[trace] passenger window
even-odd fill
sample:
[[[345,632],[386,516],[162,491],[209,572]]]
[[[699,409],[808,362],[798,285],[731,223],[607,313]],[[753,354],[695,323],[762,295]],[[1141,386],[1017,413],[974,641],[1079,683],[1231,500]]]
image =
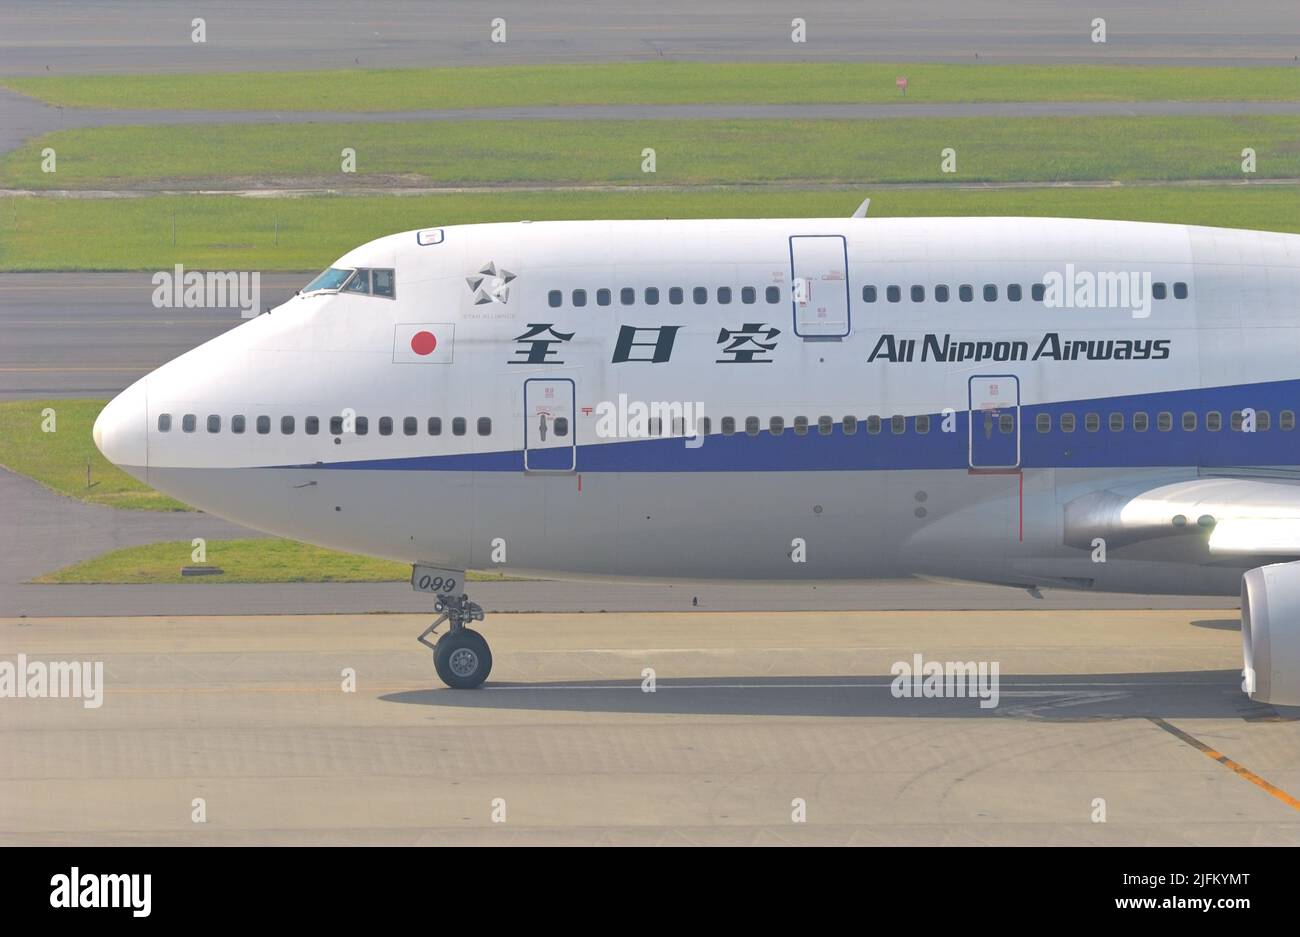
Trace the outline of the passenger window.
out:
[[[1146,432],[1149,428],[1149,418],[1146,412],[1139,411],[1133,414],[1132,421],[1133,428],[1135,432]]]
[[[418,419],[412,416],[408,416],[403,419],[403,433],[407,436],[413,436],[417,434],[418,430]]]
[[[182,419],[182,430],[186,433],[191,433],[195,432],[197,422],[195,414],[185,414]]]
[[[1171,413],[1167,411],[1162,411],[1157,414],[1157,430],[1160,432],[1168,432],[1172,430],[1173,426],[1173,418]]]
[[[734,417],[727,416],[722,418],[720,426],[722,435],[727,436],[734,435],[736,426]]]
[[[164,433],[169,432],[171,428],[171,415],[168,413],[162,413],[158,415],[157,424],[157,430]]]
[[[1108,419],[1110,432],[1122,432],[1125,428],[1125,415],[1120,412],[1112,412]]]
[[[1036,428],[1039,433],[1050,433],[1052,428],[1052,418],[1050,414],[1046,413],[1039,413],[1036,418]]]
[[[913,285],[910,289],[910,298],[913,303],[921,303],[925,301],[925,287],[918,285]]]
[[[747,435],[753,436],[757,436],[760,430],[760,423],[759,418],[755,416],[745,418],[745,431]]]
[[[292,416],[282,416],[280,423],[280,430],[283,435],[290,435],[294,433],[295,425],[295,418]]]
[[[1187,411],[1182,414],[1182,429],[1185,431],[1195,431],[1197,428],[1198,419],[1196,412]]]
[[[1162,282],[1157,282],[1152,284],[1152,295],[1155,300],[1165,300],[1167,293],[1166,284]]]
[[[865,303],[873,303],[877,301],[877,291],[875,286],[868,285],[863,287],[862,292],[862,298]]]
[[[934,288],[934,298],[936,302],[945,303],[949,301],[950,293],[948,286],[944,285],[936,285]]]
[[[368,434],[368,417],[360,416],[355,418],[354,425],[356,435],[362,436]]]
[[[456,436],[462,436],[466,434],[467,428],[467,422],[465,418],[461,417],[455,417],[452,421],[452,433]]]
[[[818,431],[820,435],[830,435],[833,430],[834,422],[832,416],[824,415],[818,418]]]
[[[1271,423],[1270,413],[1267,411],[1257,411],[1256,416],[1256,430],[1260,432],[1269,431]]]
[[[658,417],[652,417],[648,420],[647,431],[649,436],[657,438],[663,436],[662,423],[662,419]]]
[[[888,302],[893,303],[897,303],[901,301],[901,290],[899,286],[895,285],[889,285],[886,290],[886,294]]]
[[[487,436],[491,434],[492,426],[491,418],[487,417],[481,417],[477,419],[476,429],[479,436]],[[557,416],[554,421],[553,425],[554,431],[556,436],[563,436],[567,435],[568,429],[568,418],[561,416]]]
[[[1219,432],[1222,427],[1222,416],[1220,412],[1216,411],[1211,411],[1206,414],[1205,421],[1205,427],[1208,432]]]
[[[890,420],[891,432],[896,435],[904,433],[906,428],[906,417],[902,415],[893,415]]]
[[[784,430],[784,422],[783,417],[775,416],[770,418],[769,423],[769,433],[774,436],[778,436],[782,434]]]
[[[221,416],[213,414],[207,416],[206,427],[208,433],[219,433],[221,426]]]
[[[1022,299],[1022,287],[1018,284],[1008,284],[1006,288],[1006,296],[1008,301],[1013,302],[1020,302]]]
[[[699,305],[706,304],[708,300],[708,290],[704,287],[694,287],[692,293],[693,303]]]
[[[656,305],[659,303],[660,297],[659,289],[654,287],[647,287],[644,291],[644,300],[647,305]]]
[[[257,417],[256,422],[256,431],[258,434],[265,435],[270,433],[270,420],[269,416],[262,415]]]
[[[1092,433],[1100,430],[1100,415],[1095,413],[1086,413],[1084,419],[1084,425],[1085,431]]]
[[[1062,413],[1059,419],[1059,426],[1062,433],[1073,433],[1076,429],[1076,418],[1074,413]]]
[[[997,301],[998,295],[998,289],[996,285],[990,284],[985,284],[983,287],[983,299],[987,302],[993,302]]]
[[[842,417],[842,430],[845,435],[856,435],[858,422],[856,416],[846,416]]]
[[[429,417],[427,421],[427,433],[431,436],[437,436],[442,434],[442,419],[439,417]]]
[[[560,308],[562,301],[562,295],[560,290],[552,290],[548,292],[548,305],[552,308]]]
[[[304,422],[305,432],[309,435],[318,435],[320,430],[319,418],[315,416],[310,416],[305,418],[305,424]]]
[[[1295,427],[1295,415],[1294,411],[1288,410],[1282,410],[1279,416],[1279,428],[1283,431],[1292,431]]]
[[[768,286],[765,291],[765,298],[767,303],[771,304],[775,304],[779,302],[781,297],[781,292],[779,287],[775,286]]]
[[[243,414],[232,416],[231,425],[231,431],[236,434],[244,434],[246,427],[246,419]]]
[[[970,285],[961,285],[959,288],[959,298],[961,302],[969,302],[973,301],[973,287]]]
[[[334,416],[330,418],[329,425],[329,431],[331,435],[340,436],[343,431],[343,418],[340,416]]]
[[[571,295],[571,302],[574,307],[585,307],[587,300],[587,293],[585,289],[574,289]]]
[[[919,415],[914,418],[914,429],[917,434],[923,435],[928,433],[930,429],[930,415]]]
[[[702,428],[700,431],[701,435],[707,436],[711,434],[712,422],[710,417],[702,417]]]
[[[1173,294],[1176,299],[1186,299],[1188,296],[1188,288],[1186,282],[1175,282],[1173,285]]]
[[[877,415],[869,415],[866,419],[866,430],[869,435],[875,435],[880,433],[882,426],[881,418]]]
[[[345,292],[368,294],[370,291],[370,271],[365,269],[358,269],[347,283],[344,289]]]
[[[1011,413],[1002,413],[999,417],[999,430],[1004,434],[1010,434],[1014,432],[1015,428],[1015,419]]]
[[[371,272],[373,295],[391,298],[395,297],[395,284],[394,271],[390,269],[376,269]]]
[[[795,416],[793,423],[793,429],[796,435],[803,436],[807,434],[808,428],[808,418],[805,416]]]
[[[719,287],[717,291],[717,299],[720,304],[730,304],[732,299],[732,289],[729,287]]]
[[[679,305],[683,303],[684,299],[684,290],[680,287],[672,287],[669,291],[669,302],[673,305]]]
[[[1031,299],[1036,302],[1043,302],[1045,295],[1045,286],[1042,282],[1031,284]]]
[[[612,299],[612,291],[606,288],[597,289],[596,298],[598,306],[610,306]]]
[[[620,290],[620,301],[621,305],[628,306],[633,305],[635,301],[635,289],[630,287],[625,287]]]
[[[757,296],[755,288],[751,286],[746,286],[741,289],[741,300],[743,304],[753,304],[756,302]]]
[[[378,419],[378,433],[383,436],[390,436],[393,432],[393,421],[391,417],[385,416]]]

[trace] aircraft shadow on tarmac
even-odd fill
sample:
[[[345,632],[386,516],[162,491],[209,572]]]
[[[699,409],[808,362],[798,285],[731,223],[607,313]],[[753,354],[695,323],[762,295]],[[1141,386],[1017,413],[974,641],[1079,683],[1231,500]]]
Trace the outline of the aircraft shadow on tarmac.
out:
[[[1274,707],[1253,702],[1240,691],[1240,672],[1223,670],[1150,673],[1011,675],[1000,678],[997,706],[981,709],[979,698],[898,698],[891,692],[891,675],[720,677],[658,680],[655,693],[644,692],[641,681],[488,682],[476,691],[459,691],[442,688],[401,692],[380,697],[386,702],[464,709],[488,709],[645,714],[928,718],[1017,718],[1058,722],[1075,722],[1137,718],[1237,718],[1249,721],[1294,721],[1300,719],[1300,708]]]

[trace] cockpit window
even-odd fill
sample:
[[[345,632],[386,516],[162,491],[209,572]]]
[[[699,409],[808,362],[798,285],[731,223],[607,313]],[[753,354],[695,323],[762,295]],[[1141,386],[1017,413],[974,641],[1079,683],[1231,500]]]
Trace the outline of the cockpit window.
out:
[[[346,284],[345,292],[364,293],[370,293],[370,271],[363,269],[358,269],[353,276]]]
[[[394,298],[394,271],[390,269],[376,269],[371,272],[372,276],[372,290],[374,295]]]
[[[324,290],[338,290],[353,272],[349,269],[329,268],[314,279],[301,291],[305,293]]]

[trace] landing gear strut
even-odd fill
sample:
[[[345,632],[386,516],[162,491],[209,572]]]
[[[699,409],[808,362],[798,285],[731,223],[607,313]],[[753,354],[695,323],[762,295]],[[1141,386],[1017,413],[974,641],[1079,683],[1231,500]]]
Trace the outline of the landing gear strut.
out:
[[[434,609],[441,615],[416,639],[433,651],[435,668],[441,680],[449,687],[455,689],[472,689],[482,684],[489,675],[492,665],[492,656],[486,640],[477,632],[465,627],[468,622],[484,620],[484,613],[481,607],[462,594],[457,596],[439,595]],[[444,620],[450,622],[450,630],[434,643],[427,639]]]

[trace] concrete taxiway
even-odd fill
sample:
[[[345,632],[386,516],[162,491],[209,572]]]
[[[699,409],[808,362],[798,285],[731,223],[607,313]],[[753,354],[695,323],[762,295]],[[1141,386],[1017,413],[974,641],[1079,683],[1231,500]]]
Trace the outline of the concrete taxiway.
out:
[[[103,705],[92,710],[76,699],[0,699],[0,841],[7,843],[811,844],[1300,844],[1300,724],[1294,714],[1251,703],[1239,691],[1240,652],[1236,621],[1221,611],[1174,611],[719,613],[492,616],[484,627],[497,658],[491,681],[478,692],[440,689],[427,652],[412,643],[424,620],[411,616],[351,616],[0,620],[0,660],[99,660],[105,665]],[[919,653],[926,659],[999,662],[999,705],[983,709],[975,699],[898,699],[890,692],[890,667]],[[642,692],[647,667],[656,672],[656,693]],[[356,672],[355,693],[341,688],[347,668]],[[207,822],[193,822],[198,798]],[[801,799],[807,822],[793,821]]]

